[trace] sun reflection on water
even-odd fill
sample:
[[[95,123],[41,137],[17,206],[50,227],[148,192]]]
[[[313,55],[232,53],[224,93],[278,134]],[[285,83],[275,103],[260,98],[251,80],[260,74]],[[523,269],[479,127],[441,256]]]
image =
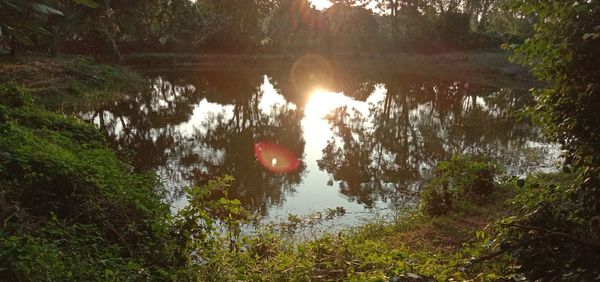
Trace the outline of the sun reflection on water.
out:
[[[333,135],[329,122],[326,119],[327,115],[333,113],[337,108],[344,107],[351,111],[355,110],[365,114],[368,110],[368,106],[364,103],[353,99],[341,93],[333,92],[318,88],[311,93],[304,108],[304,117],[302,121],[303,133],[306,142],[306,146],[305,150],[309,157],[316,159],[320,158],[322,154],[322,150],[329,140]]]
[[[317,89],[310,94],[309,98],[304,110],[305,117],[311,119],[322,119],[337,108],[345,106],[350,107],[354,107],[359,106],[357,102],[341,93],[332,92],[321,89]]]

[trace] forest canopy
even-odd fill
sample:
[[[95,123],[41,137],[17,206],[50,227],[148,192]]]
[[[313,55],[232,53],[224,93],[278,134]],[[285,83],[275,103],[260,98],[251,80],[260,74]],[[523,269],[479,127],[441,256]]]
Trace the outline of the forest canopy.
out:
[[[52,53],[59,52],[93,54],[119,60],[122,52],[232,52],[237,53],[276,52],[293,53],[311,51],[332,52],[412,51],[427,52],[487,48],[496,48],[503,42],[518,42],[529,34],[534,17],[512,12],[502,0],[334,0],[329,8],[319,10],[308,0],[151,0],[145,1],[125,0],[119,1],[99,0],[43,1],[1,0],[0,5],[1,27],[6,50],[35,49]]]

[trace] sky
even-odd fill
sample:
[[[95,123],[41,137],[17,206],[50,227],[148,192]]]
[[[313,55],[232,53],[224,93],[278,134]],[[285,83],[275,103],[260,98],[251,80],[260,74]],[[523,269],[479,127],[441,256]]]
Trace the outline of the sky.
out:
[[[325,9],[331,6],[333,4],[329,1],[331,0],[309,0],[316,9],[321,10]],[[366,6],[366,8],[371,9],[375,9],[376,4],[374,1],[370,1],[372,2]]]
[[[310,0],[310,2],[314,5],[316,9],[322,10],[327,8],[331,6],[333,4],[328,0]]]

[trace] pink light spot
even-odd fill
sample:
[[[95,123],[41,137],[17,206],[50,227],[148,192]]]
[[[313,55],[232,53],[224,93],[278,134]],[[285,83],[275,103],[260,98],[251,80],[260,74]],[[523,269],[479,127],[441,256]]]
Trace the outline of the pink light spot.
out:
[[[288,149],[278,144],[267,142],[257,142],[254,146],[255,155],[259,163],[263,166],[270,171],[277,173],[286,173],[294,171],[300,166],[300,161],[295,154]]]

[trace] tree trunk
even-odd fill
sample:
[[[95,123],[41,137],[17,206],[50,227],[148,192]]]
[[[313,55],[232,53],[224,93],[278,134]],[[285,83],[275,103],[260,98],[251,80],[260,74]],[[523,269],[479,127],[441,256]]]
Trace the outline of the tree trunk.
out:
[[[10,47],[10,51],[9,56],[13,58],[15,58],[17,54],[18,44],[14,39],[12,36],[9,36],[7,41],[7,45]]]
[[[478,31],[481,32],[485,30],[485,27],[487,23],[487,18],[491,3],[490,1],[484,1],[484,3],[482,5],[481,18],[480,16],[479,22],[477,28]]]
[[[398,7],[398,0],[390,0],[391,4],[391,24],[392,36],[395,40],[397,37],[398,31],[397,33],[398,27],[397,23]]]
[[[124,59],[114,38],[107,30],[105,35],[109,45],[109,54],[111,58],[111,59],[116,60],[117,63],[123,63]]]

